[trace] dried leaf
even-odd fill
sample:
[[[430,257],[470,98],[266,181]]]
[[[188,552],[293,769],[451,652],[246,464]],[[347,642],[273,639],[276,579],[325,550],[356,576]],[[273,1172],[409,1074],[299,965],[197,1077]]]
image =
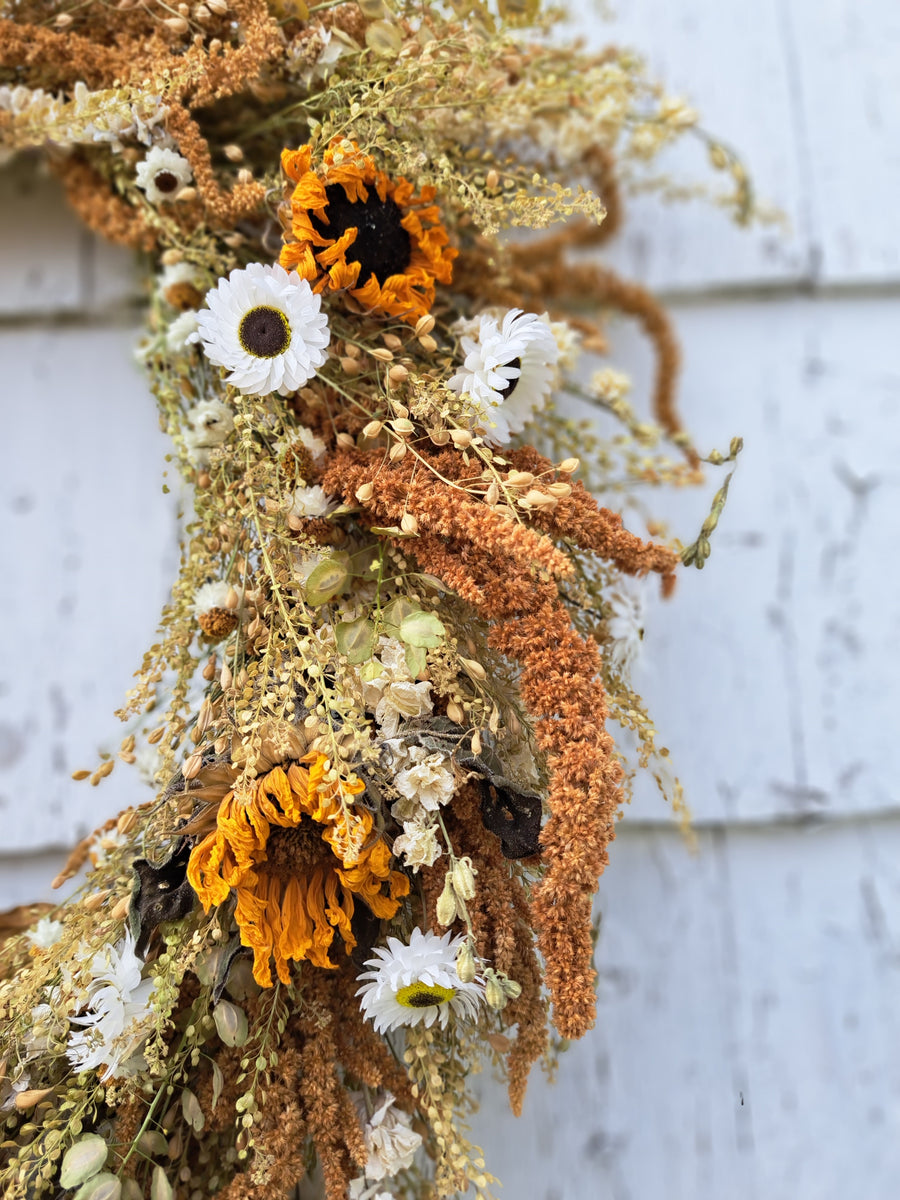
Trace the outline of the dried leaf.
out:
[[[182,837],[174,846],[168,856],[156,865],[143,858],[131,863],[136,878],[129,912],[129,925],[136,942],[136,953],[144,955],[151,936],[161,923],[181,919],[192,911],[197,898],[186,876],[187,866],[194,843],[194,838]]]
[[[339,652],[347,657],[350,664],[357,665],[361,664],[372,658],[376,637],[376,627],[371,620],[364,616],[355,620],[339,622],[335,627],[335,640]]]
[[[305,593],[307,602],[312,605],[317,606],[326,603],[341,591],[347,584],[349,577],[349,573],[346,566],[335,558],[329,558],[317,566],[308,577]]]
[[[366,30],[365,40],[367,46],[377,54],[384,57],[395,57],[399,54],[402,47],[402,34],[397,26],[387,20],[375,20]]]
[[[107,1142],[97,1134],[88,1134],[69,1148],[62,1160],[59,1182],[62,1187],[68,1189],[77,1187],[100,1172],[106,1161],[108,1150]]]
[[[440,645],[446,637],[446,630],[442,622],[434,613],[419,611],[405,616],[400,624],[399,638],[405,643],[414,647],[427,648],[434,648]]]

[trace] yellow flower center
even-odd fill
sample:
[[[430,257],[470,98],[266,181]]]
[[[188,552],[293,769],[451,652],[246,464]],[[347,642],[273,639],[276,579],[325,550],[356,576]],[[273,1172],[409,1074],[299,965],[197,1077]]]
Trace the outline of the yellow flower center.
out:
[[[443,1004],[451,1000],[455,994],[455,989],[438,985],[429,985],[418,981],[399,990],[395,997],[398,1003],[405,1007],[416,1009],[429,1007]]]
[[[274,358],[284,353],[291,344],[291,332],[289,323],[284,313],[275,307],[260,305],[251,309],[242,317],[238,332],[240,343],[245,352],[256,357],[265,358]]]

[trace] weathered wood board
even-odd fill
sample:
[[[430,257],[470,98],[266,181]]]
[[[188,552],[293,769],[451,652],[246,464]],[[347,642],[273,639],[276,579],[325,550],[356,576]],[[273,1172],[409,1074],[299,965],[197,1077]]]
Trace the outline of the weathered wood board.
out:
[[[561,1058],[555,1087],[535,1072],[519,1122],[509,1114],[503,1089],[483,1076],[483,1108],[474,1121],[474,1138],[489,1149],[489,1164],[504,1183],[503,1194],[521,1200],[842,1200],[894,1200],[900,1175],[900,1020],[895,999],[900,981],[900,820],[894,817],[828,826],[722,830],[701,835],[699,855],[691,856],[676,833],[625,826],[611,852],[612,864],[601,883],[602,928],[596,956],[600,979],[596,1029]]]
[[[135,774],[119,768],[100,789],[70,781],[72,769],[96,766],[98,748],[115,751],[127,730],[113,717],[149,644],[178,563],[173,498],[161,495],[166,440],[159,431],[155,408],[132,357],[137,329],[0,329],[0,355],[4,363],[4,469],[0,483],[3,543],[8,549],[7,567],[0,582],[0,617],[6,637],[0,672],[0,811],[4,820],[3,852],[68,845],[144,791]]]

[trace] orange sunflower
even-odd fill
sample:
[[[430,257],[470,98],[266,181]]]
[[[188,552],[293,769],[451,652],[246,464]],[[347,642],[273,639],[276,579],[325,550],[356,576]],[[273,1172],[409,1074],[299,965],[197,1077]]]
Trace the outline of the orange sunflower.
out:
[[[291,239],[283,247],[279,261],[286,270],[294,269],[318,291],[345,289],[366,308],[396,316],[411,324],[429,312],[434,300],[436,281],[449,285],[457,251],[448,246],[448,235],[433,201],[436,189],[426,186],[418,196],[406,178],[391,179],[354,143],[336,137],[324,154],[321,171],[313,171],[311,146],[282,152],[282,168],[294,186],[291,196]]]
[[[253,976],[262,987],[272,987],[271,957],[281,982],[290,983],[288,960],[306,960],[318,967],[335,968],[328,954],[337,928],[348,955],[356,944],[351,927],[355,896],[364,901],[377,918],[393,917],[410,886],[406,875],[390,869],[391,853],[385,840],[372,836],[373,816],[364,809],[347,809],[340,797],[364,792],[364,784],[358,780],[325,782],[327,758],[313,753],[299,762],[277,766],[254,781],[252,796],[239,798],[231,789],[219,805],[215,828],[191,852],[187,875],[206,910],[227,900],[233,888],[236,896],[235,916],[243,944],[254,949]]]

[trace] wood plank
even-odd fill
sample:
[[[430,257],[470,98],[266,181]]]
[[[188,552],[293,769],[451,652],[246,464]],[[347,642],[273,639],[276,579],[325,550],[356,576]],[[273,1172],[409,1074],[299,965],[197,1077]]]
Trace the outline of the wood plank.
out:
[[[19,157],[12,165],[0,169],[0,210],[4,214],[0,230],[0,315],[16,315],[78,310],[82,301],[82,269],[90,238],[77,218],[63,203],[61,189],[38,160]]]
[[[900,1147],[890,1131],[900,1109],[900,1018],[890,998],[900,982],[900,820],[891,818],[819,830],[745,830],[702,835],[699,857],[691,857],[676,835],[623,827],[601,887],[600,1000],[596,1028],[561,1058],[557,1086],[535,1074],[519,1122],[509,1114],[501,1088],[487,1079],[479,1080],[484,1102],[473,1129],[507,1195],[538,1200],[643,1200],[654,1196],[674,1200],[841,1200],[848,1196],[893,1200],[900,1171]]]
[[[651,77],[662,82],[668,93],[684,97],[700,112],[704,128],[734,148],[745,161],[760,197],[786,214],[792,227],[788,233],[773,225],[743,231],[703,200],[664,205],[654,196],[632,199],[625,230],[610,248],[610,261],[624,274],[664,290],[691,290],[740,284],[795,281],[807,276],[809,240],[795,122],[791,64],[784,54],[781,0],[764,0],[750,7],[737,0],[684,0],[677,4],[662,4],[657,0],[624,0],[614,5],[615,21],[603,21],[593,0],[569,0],[574,28],[594,48],[613,43],[633,49],[648,61]],[[688,137],[661,159],[667,173],[685,184],[720,184],[699,142]]]
[[[900,230],[894,199],[900,189],[900,89],[896,86],[900,68],[900,6],[890,0],[860,4],[850,0],[784,0],[785,38],[789,47],[801,109],[801,153],[809,168],[812,215],[819,278],[826,283],[897,281],[900,277]]]
[[[8,564],[0,583],[0,612],[7,638],[0,673],[0,812],[4,816],[4,852],[70,844],[144,791],[133,769],[119,769],[97,790],[68,778],[74,768],[95,766],[98,747],[114,751],[126,731],[113,717],[150,642],[178,564],[172,501],[160,492],[166,442],[158,428],[155,406],[131,357],[137,330],[58,329],[42,331],[0,330],[6,394],[17,399],[5,411],[6,459],[0,489],[0,509]]]
[[[895,667],[900,651],[900,595],[890,550],[900,536],[900,381],[895,352],[900,300],[800,300],[685,307],[676,313],[686,356],[681,406],[702,450],[727,447],[732,434],[742,434],[747,442],[706,570],[684,572],[672,603],[658,605],[647,621],[643,662],[635,676],[685,784],[690,805],[700,820],[791,818],[895,808],[898,798],[893,760],[900,685]],[[711,470],[706,490],[658,497],[674,534],[692,542],[722,473]],[[649,359],[632,328],[621,326],[610,361],[634,369],[640,398],[648,376]],[[658,819],[664,811],[653,789],[645,791],[629,818]]]

